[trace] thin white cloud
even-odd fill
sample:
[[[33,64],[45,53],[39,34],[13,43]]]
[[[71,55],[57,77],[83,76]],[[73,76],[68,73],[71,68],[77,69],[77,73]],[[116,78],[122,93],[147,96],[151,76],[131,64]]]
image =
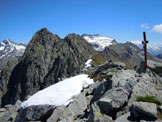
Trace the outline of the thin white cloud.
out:
[[[141,24],[140,28],[141,27],[142,28],[149,29],[149,26],[146,22],[145,24]]]
[[[142,41],[136,40],[134,41],[132,41],[130,42],[136,45],[141,45],[142,43]]]
[[[151,31],[151,32],[155,32],[162,33],[162,24],[158,25],[155,25]]]
[[[158,41],[154,42],[148,44],[148,48],[154,50],[158,50],[162,49],[162,42]]]

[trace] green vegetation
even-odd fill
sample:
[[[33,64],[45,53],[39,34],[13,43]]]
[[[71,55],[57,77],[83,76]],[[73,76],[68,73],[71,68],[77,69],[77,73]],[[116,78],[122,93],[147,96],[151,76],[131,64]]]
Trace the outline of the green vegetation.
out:
[[[124,66],[124,70],[133,70],[133,67],[129,66],[126,66],[125,68]]]
[[[103,79],[108,80],[109,80],[113,77],[112,76],[104,75],[99,75],[99,76],[95,78],[95,81],[99,80],[97,81],[102,81]]]
[[[138,98],[137,96],[137,101],[147,102],[152,103],[154,103],[158,105],[161,105],[161,102],[157,100],[155,96],[139,96]]]
[[[100,110],[101,109],[96,109],[95,113],[94,111],[95,115],[94,118],[94,122],[98,122],[100,119],[101,117],[102,119],[103,115]]]
[[[100,111],[95,112],[95,114],[100,118],[102,118],[103,115],[102,115]]]
[[[95,64],[95,65],[99,65],[104,64],[106,60],[105,61],[104,57],[99,54],[97,54],[93,56],[92,59]]]
[[[162,114],[159,110],[157,113],[158,119],[162,120]]]

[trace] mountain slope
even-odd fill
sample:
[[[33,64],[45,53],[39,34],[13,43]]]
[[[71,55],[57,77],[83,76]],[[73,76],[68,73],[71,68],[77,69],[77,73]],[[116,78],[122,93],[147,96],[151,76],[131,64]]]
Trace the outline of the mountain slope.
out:
[[[27,95],[31,95],[39,90],[44,88],[50,85],[60,81],[63,78],[69,77],[79,73],[81,64],[90,56],[91,56],[97,52],[83,39],[78,35],[74,34],[70,34],[64,39],[59,38],[57,35],[50,33],[45,27],[37,32],[36,33],[33,37],[29,44],[28,44],[24,54],[21,59],[12,72],[12,73],[9,79],[9,82],[8,86],[9,90],[3,98],[2,104],[11,103],[13,103],[18,99],[24,100],[27,96]]]
[[[110,46],[105,48],[106,49],[102,52],[101,52],[104,57],[108,60],[117,61],[125,63],[127,66],[128,67],[133,67],[137,65],[140,65],[141,61],[144,60],[143,50],[142,50],[134,44],[130,42],[126,42],[128,43],[120,43],[113,45]],[[148,55],[148,59],[157,61],[159,60],[155,57],[153,55],[152,57],[149,53]]]
[[[162,59],[162,54],[158,54],[159,55],[155,56],[159,58]]]
[[[81,37],[83,38],[94,47],[95,50],[99,51],[103,51],[105,48],[106,47],[117,43],[116,40],[105,36],[101,36],[98,34],[93,35],[87,34],[83,34]]]
[[[25,45],[23,44],[17,44],[13,42],[8,39],[5,40],[1,42],[0,43],[0,63],[1,61],[0,65],[0,69],[1,69],[5,66],[8,61],[20,58],[23,54],[25,50]]]

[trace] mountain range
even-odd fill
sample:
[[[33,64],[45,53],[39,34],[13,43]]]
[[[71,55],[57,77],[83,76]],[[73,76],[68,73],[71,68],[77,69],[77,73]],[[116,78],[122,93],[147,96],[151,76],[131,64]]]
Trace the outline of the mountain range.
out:
[[[18,59],[9,61],[0,73],[0,104],[2,108],[0,110],[0,120],[4,121],[19,122],[41,121],[44,122],[56,122],[60,121],[71,122],[92,122],[96,121],[107,122],[120,122],[120,117],[124,118],[123,122],[127,121],[128,116],[135,117],[137,115],[145,117],[145,113],[150,120],[157,120],[157,108],[155,104],[154,107],[141,108],[145,110],[138,111],[134,108],[137,97],[142,95],[143,96],[149,95],[156,96],[159,101],[162,101],[161,90],[162,78],[160,77],[162,72],[162,64],[159,59],[149,54],[148,55],[148,69],[144,72],[143,63],[143,50],[134,44],[129,42],[125,43],[119,43],[114,39],[97,35],[88,35],[68,34],[65,38],[61,38],[57,35],[52,33],[46,28],[42,28],[35,33],[26,48],[21,45],[18,45],[7,40],[7,42],[11,50],[25,49],[25,52]],[[155,112],[154,116],[145,111],[152,108]],[[147,102],[141,107],[149,106]],[[5,51],[4,41],[2,44],[4,48],[0,48]],[[103,45],[106,41],[108,45]],[[2,54],[11,54],[5,52]],[[21,103],[21,101],[27,101],[25,102]],[[134,115],[133,109],[136,113]],[[140,105],[142,103],[136,103]]]
[[[25,50],[26,46],[25,44],[17,44],[12,41],[8,39],[1,41],[0,44],[0,63],[1,61],[0,66],[0,70],[6,65],[8,61],[18,59],[22,56]]]
[[[81,35],[81,38],[85,39],[90,45],[104,57],[109,60],[118,61],[123,61],[125,64],[125,60],[128,64],[135,66],[136,65],[143,60],[144,56],[143,54],[143,50],[142,50],[138,48],[142,48],[142,45],[140,41],[132,41],[130,44],[129,42],[125,43],[118,43],[115,39],[104,36],[102,36],[98,34],[85,34]],[[4,68],[3,67],[8,61],[18,59],[22,56],[25,50],[26,46],[25,44],[17,44],[13,42],[8,39],[5,40],[1,42],[0,43],[0,59],[1,63],[0,65],[0,69]],[[149,54],[148,54],[149,59],[153,59],[157,60],[156,58],[150,55],[151,54],[159,54],[157,57],[161,59],[160,52],[162,48],[159,48],[162,46],[150,47],[149,45],[148,50]],[[128,58],[131,56],[133,58]],[[138,47],[134,46],[137,45]],[[128,59],[131,59],[131,61],[129,60]],[[126,60],[124,59],[127,59],[127,61]],[[134,44],[136,45],[133,45]],[[133,62],[135,63],[132,63]]]
[[[162,42],[154,42],[152,43],[148,43],[148,52],[152,55],[156,56],[161,53],[162,53]],[[132,43],[136,45],[142,49],[143,48],[142,43],[142,41],[131,41]]]
[[[83,38],[94,47],[95,50],[99,51],[103,51],[105,48],[105,47],[116,44],[117,43],[115,39],[104,36],[102,36],[98,34],[90,35],[92,34],[83,34],[81,37]]]

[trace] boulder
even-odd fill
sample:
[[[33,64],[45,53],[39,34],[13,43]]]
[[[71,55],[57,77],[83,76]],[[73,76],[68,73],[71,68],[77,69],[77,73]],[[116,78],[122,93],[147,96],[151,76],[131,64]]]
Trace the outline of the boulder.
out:
[[[159,106],[157,107],[158,111],[162,113],[162,106]]]
[[[36,121],[46,121],[52,113],[55,107],[54,106],[46,105],[41,105],[37,106],[30,106],[20,111],[16,118],[15,122],[21,122]]]
[[[71,122],[78,118],[78,117],[83,115],[85,110],[87,109],[87,101],[84,93],[82,93],[76,97],[67,107],[65,106],[59,106],[53,111],[52,115],[48,118],[47,122],[58,122],[56,121],[60,120],[60,122]]]
[[[87,102],[86,98],[84,94],[85,93],[82,93],[78,95],[74,100],[74,101],[71,102],[67,108],[67,109],[71,111],[74,118],[77,118],[77,116],[83,115],[85,110],[86,110],[88,105]]]
[[[92,104],[91,107],[90,113],[89,117],[87,121],[90,122],[113,122],[113,121],[111,117],[106,115],[107,114],[103,114],[96,102]]]
[[[105,112],[103,113],[107,113],[107,114],[111,111],[112,107],[112,99],[108,98],[101,98],[98,102],[98,104],[101,110]]]
[[[99,107],[103,113],[108,115],[112,117],[114,119],[116,119],[116,116],[117,112],[121,110],[127,105],[128,99],[129,94],[128,93],[124,88],[120,87],[115,87],[105,93],[103,97],[97,101],[97,103]]]
[[[154,74],[149,70],[148,71],[147,69],[145,73],[141,73],[139,77],[137,77],[137,81],[136,84],[134,84],[133,88],[132,86],[131,95],[129,101],[129,107],[131,106],[134,101],[136,101],[137,97],[140,96],[156,96],[156,100],[157,99],[160,101],[162,101],[162,90],[159,90],[162,88],[160,84],[161,81],[160,80],[158,75]]]
[[[131,116],[136,119],[139,120],[144,120],[142,119],[147,120],[152,120],[152,121],[157,119],[157,108],[156,104],[152,103],[140,102],[134,102],[131,107]]]
[[[114,122],[132,122],[129,120],[130,114],[130,112],[126,113],[115,120]]]
[[[5,108],[0,108],[0,119],[2,122],[6,122],[9,121],[14,122],[16,117],[18,113],[17,110],[19,109],[13,105],[6,105]]]
[[[5,112],[8,111],[4,108],[0,108],[0,114],[1,112]]]
[[[53,112],[51,116],[47,119],[47,122],[56,122],[60,120],[61,122],[68,119],[70,118],[68,117],[72,118],[72,116],[73,116],[71,111],[67,110],[66,106],[58,106]],[[69,122],[71,121],[66,121]]]
[[[105,92],[112,88],[112,80],[102,80],[98,86],[94,89],[93,95],[92,102],[94,102],[100,99],[101,97],[102,96],[103,96]]]
[[[148,68],[152,70],[153,71],[158,74],[162,73],[162,63],[160,62],[156,62],[152,60],[148,60],[147,64]]]
[[[139,75],[135,72],[137,71],[131,70],[119,70],[115,75],[114,74],[112,78],[113,82],[113,88],[115,86],[120,87],[118,86],[123,87],[129,84],[131,88],[129,88],[129,89],[133,88],[131,87],[135,85],[133,84],[137,84],[136,83]]]
[[[6,111],[8,112],[4,112],[0,113],[0,119],[2,122],[6,122],[9,121],[14,122],[17,114],[19,114],[15,111]]]
[[[92,79],[94,77],[96,77],[96,75],[106,70],[112,71],[110,70],[112,69],[119,69],[117,70],[124,68],[125,65],[122,63],[117,62],[115,63],[116,62],[112,63],[111,61],[109,62],[108,62],[102,65],[98,66],[95,70],[91,75]]]

